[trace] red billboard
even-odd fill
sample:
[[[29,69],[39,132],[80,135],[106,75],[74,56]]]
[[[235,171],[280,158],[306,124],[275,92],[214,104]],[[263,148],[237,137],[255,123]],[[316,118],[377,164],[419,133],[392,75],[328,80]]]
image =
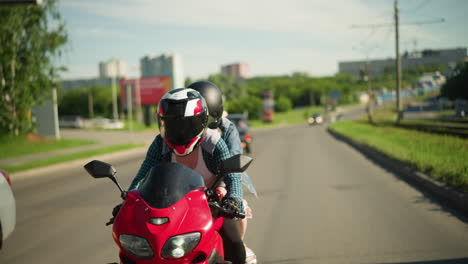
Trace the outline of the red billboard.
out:
[[[121,79],[120,83],[121,93],[121,104],[125,105],[127,101],[126,97],[127,85],[131,85],[132,97],[133,101],[135,104],[138,92],[137,90],[139,85],[140,101],[141,105],[149,105],[158,104],[160,99],[165,93],[171,89],[171,78],[168,76],[151,76],[149,77],[142,77],[138,79]]]

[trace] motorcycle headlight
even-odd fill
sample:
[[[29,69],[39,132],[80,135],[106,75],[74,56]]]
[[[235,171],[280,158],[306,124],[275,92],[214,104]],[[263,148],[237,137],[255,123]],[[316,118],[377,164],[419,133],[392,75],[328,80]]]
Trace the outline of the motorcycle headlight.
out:
[[[125,251],[138,258],[143,259],[148,259],[153,257],[153,252],[147,240],[141,237],[136,236],[132,235],[122,234],[119,238],[120,243],[124,249]]]
[[[201,235],[198,231],[193,233],[189,233],[172,237],[167,240],[162,249],[161,253],[162,257],[167,259],[174,258],[181,258],[193,250],[198,244],[200,240]]]

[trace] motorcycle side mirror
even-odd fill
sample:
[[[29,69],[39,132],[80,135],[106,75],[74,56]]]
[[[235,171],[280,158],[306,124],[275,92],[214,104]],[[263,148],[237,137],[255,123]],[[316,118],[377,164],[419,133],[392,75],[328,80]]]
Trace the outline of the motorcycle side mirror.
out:
[[[121,197],[125,199],[125,192],[120,185],[115,175],[116,173],[116,169],[110,164],[97,160],[93,160],[85,165],[84,167],[89,174],[93,177],[98,179],[99,178],[108,178],[112,180],[117,186],[119,189],[121,193]]]
[[[97,160],[93,160],[85,165],[84,167],[86,170],[92,177],[97,178],[113,178],[116,173],[116,172],[115,168],[111,165],[107,163]]]
[[[244,172],[250,165],[253,160],[251,157],[246,156],[244,155],[238,154],[229,158],[222,162],[220,170],[220,174],[223,175],[229,173],[237,173]]]

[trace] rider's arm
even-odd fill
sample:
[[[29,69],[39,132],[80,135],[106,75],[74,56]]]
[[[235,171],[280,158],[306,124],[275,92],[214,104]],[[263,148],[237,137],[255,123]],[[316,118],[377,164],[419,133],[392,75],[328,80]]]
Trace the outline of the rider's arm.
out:
[[[130,191],[136,188],[140,182],[146,175],[155,164],[155,163],[157,159],[157,155],[160,155],[161,151],[161,143],[160,145],[161,140],[158,140],[159,134],[153,141],[148,150],[145,158],[137,174],[133,180],[128,190]]]
[[[223,129],[222,127],[223,133],[222,138],[225,142],[231,154],[231,155],[242,154],[243,150],[241,144],[240,137],[237,129],[233,123],[228,119],[227,118],[223,118],[222,125]]]
[[[243,192],[241,183],[240,174],[238,173],[229,173],[224,176],[224,181],[226,185],[227,193],[226,197],[231,197],[238,201],[243,210],[242,202]],[[213,161],[216,166],[231,156],[228,148],[223,140],[219,140],[216,145],[213,154]]]

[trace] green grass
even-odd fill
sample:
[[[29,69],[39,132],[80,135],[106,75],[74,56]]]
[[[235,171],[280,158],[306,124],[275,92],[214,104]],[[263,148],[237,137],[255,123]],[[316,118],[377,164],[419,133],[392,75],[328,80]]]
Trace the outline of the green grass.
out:
[[[268,127],[280,125],[297,124],[305,124],[309,116],[314,113],[322,113],[324,109],[320,105],[315,107],[309,107],[301,109],[295,109],[287,112],[281,113],[275,113],[273,117],[274,121],[270,123],[265,123],[260,120],[249,120],[253,128],[264,127]]]
[[[146,127],[145,125],[140,123],[135,120],[132,120],[132,122],[130,122],[127,120],[125,120],[124,123],[124,128],[117,130],[122,130],[129,131],[130,127],[130,123],[132,126],[132,131],[138,132],[142,131],[151,130],[158,130],[157,124],[156,122],[151,125],[150,127]]]
[[[20,165],[10,166],[3,166],[3,168],[10,173],[13,173],[30,169],[42,167],[69,161],[86,158],[92,158],[93,156],[125,150],[144,146],[144,144],[122,144],[120,145],[116,145],[102,148],[64,155],[62,155],[50,158],[37,160],[26,163]]]
[[[66,149],[86,145],[97,143],[90,140],[71,140],[67,139],[55,140],[47,140],[43,142],[37,142],[26,139],[26,136],[0,136],[0,159],[4,159],[17,157],[31,154],[47,152],[63,149]]]
[[[126,119],[126,120],[122,121],[124,122],[124,126],[125,127],[116,129],[112,128],[104,128],[96,127],[88,128],[86,129],[92,130],[96,130],[103,131],[101,130],[112,131],[129,131],[130,129],[130,123],[132,126],[132,131],[136,132],[140,132],[142,131],[158,129],[157,124],[158,123],[154,123],[149,127],[147,127],[143,124],[142,124],[135,120],[131,120],[133,121],[131,122]]]
[[[439,117],[450,116],[455,116],[456,112],[454,109],[445,109],[447,110],[442,110],[437,112],[437,114]]]
[[[435,178],[447,183],[468,193],[468,140],[452,136],[432,134],[400,128],[382,122],[377,126],[373,126],[363,121],[343,121],[332,124],[330,128],[337,132],[369,146],[377,149],[399,160],[409,163],[419,170],[427,173]]]

